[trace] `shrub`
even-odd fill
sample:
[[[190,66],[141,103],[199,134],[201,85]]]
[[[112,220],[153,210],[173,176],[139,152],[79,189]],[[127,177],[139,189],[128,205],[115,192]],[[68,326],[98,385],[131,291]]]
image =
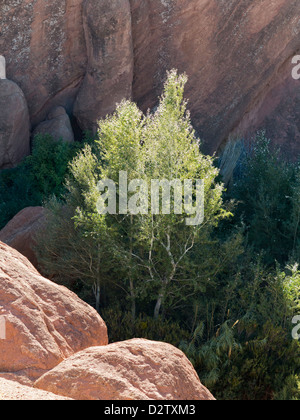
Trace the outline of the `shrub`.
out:
[[[78,143],[71,144],[60,141],[54,141],[51,136],[45,135],[37,135],[34,140],[32,152],[17,168],[0,171],[0,229],[4,227],[19,211],[28,206],[39,206],[52,195],[61,196],[65,190],[64,183],[65,177],[68,171],[68,165],[81,147]]]

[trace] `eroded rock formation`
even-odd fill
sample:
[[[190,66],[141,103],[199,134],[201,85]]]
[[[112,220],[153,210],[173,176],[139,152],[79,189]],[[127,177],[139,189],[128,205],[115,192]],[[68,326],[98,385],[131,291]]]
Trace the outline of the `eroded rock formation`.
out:
[[[115,105],[125,99],[131,99],[134,62],[131,27],[131,13],[129,0],[103,0],[95,2],[94,0],[84,0],[83,5],[83,26],[87,49],[87,66],[85,76],[76,99],[74,110],[74,114],[78,121],[81,128],[95,131],[97,120],[115,111]]]
[[[68,357],[79,351],[92,346],[106,345],[108,341],[106,325],[94,309],[82,301],[73,293],[64,287],[58,285],[42,277],[29,262],[25,257],[6,245],[0,242],[0,316],[5,317],[6,329],[6,338],[0,341],[0,376],[9,379],[13,378],[24,383],[36,379]]]
[[[102,348],[98,347],[87,349],[71,357],[43,376],[35,383],[35,387],[75,399],[90,400],[214,400],[213,396],[201,383],[192,365],[181,351],[168,344],[139,339],[113,344]]]
[[[0,240],[11,247],[15,249],[28,259],[37,268],[37,260],[34,249],[35,243],[35,235],[42,226],[45,219],[45,211],[43,207],[28,207],[19,212],[0,232]]]
[[[34,268],[26,258],[0,241],[0,400],[47,400],[64,399],[59,396],[80,400],[127,399],[147,400],[151,399],[186,400],[214,400],[213,396],[201,383],[192,365],[181,351],[168,344],[139,339],[108,345],[107,329],[103,320],[90,306],[83,302],[72,292],[42,277]]]
[[[32,136],[51,134],[52,138],[57,141],[62,140],[68,143],[74,142],[74,135],[71,124],[70,119],[66,112],[65,108],[61,106],[55,108],[48,114],[47,119],[39,124],[35,129]]]
[[[25,97],[22,91],[17,84],[9,80],[0,78],[0,169],[8,168],[14,166],[22,161],[23,158],[29,154],[30,150],[30,123],[28,109]]]
[[[300,51],[300,2],[296,0],[180,0],[100,0],[96,3],[89,0],[33,0],[19,1],[3,0],[0,6],[1,22],[0,53],[6,57],[8,77],[18,84],[24,92],[29,106],[32,127],[45,120],[49,112],[57,106],[63,106],[70,116],[74,112],[82,129],[93,129],[98,119],[113,110],[117,101],[131,96],[144,110],[155,105],[165,79],[165,72],[174,67],[188,74],[189,78],[186,94],[188,98],[194,124],[203,141],[206,152],[214,152],[231,134],[237,136],[250,135],[260,128],[265,128],[274,141],[283,144],[288,152],[293,155],[300,150],[299,142],[300,90],[299,82],[291,78],[291,58]]]
[[[16,382],[0,378],[0,400],[11,401],[42,401],[69,400],[68,398],[60,396],[26,386],[16,383]]]

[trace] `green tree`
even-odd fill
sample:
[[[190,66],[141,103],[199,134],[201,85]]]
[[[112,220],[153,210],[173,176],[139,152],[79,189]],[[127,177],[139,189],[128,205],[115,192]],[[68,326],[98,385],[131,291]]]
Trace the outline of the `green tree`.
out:
[[[105,262],[110,266],[118,265],[119,275],[113,280],[126,294],[131,303],[131,315],[135,318],[137,301],[145,306],[153,305],[152,313],[156,319],[161,313],[161,309],[175,309],[200,290],[204,291],[205,285],[209,280],[202,271],[199,265],[192,256],[197,246],[209,242],[211,231],[220,219],[230,215],[224,208],[222,198],[223,186],[215,181],[219,171],[214,167],[212,158],[204,155],[200,152],[198,140],[192,127],[183,97],[186,75],[179,76],[175,70],[168,74],[168,79],[158,107],[155,113],[144,116],[134,103],[124,101],[117,108],[115,113],[99,123],[98,140],[93,150],[88,146],[77,156],[70,166],[71,175],[66,183],[68,192],[65,205],[73,210],[74,229],[83,232],[83,237],[92,239],[93,247],[99,250],[100,267]],[[150,186],[153,179],[180,180],[204,180],[205,214],[204,223],[194,226],[186,225],[186,218],[190,216],[188,211],[178,215],[172,207],[169,215],[153,214],[149,211],[134,215],[122,211],[118,206],[116,214],[98,214],[97,205],[100,195],[98,188],[99,180],[110,179],[119,187],[121,182],[120,171],[126,172],[127,184],[137,179]],[[136,190],[128,194],[128,200],[135,199]],[[151,206],[150,193],[147,202],[149,210]],[[100,276],[93,282],[100,286]],[[182,192],[181,203],[185,199]],[[121,197],[118,194],[117,203]]]

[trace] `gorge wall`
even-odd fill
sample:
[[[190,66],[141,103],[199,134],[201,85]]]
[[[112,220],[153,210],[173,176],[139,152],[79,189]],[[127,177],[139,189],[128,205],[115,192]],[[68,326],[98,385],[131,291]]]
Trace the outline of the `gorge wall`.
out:
[[[251,136],[257,129],[266,128],[267,134],[291,156],[300,150],[300,83],[291,77],[292,59],[300,50],[300,0],[64,0],[2,0],[0,6],[0,54],[7,58],[7,77],[21,88],[27,100],[30,116],[31,130],[44,121],[52,110],[60,106],[64,107],[69,115],[75,118],[81,129],[95,129],[97,120],[114,110],[115,104],[125,98],[133,98],[143,110],[155,106],[168,70],[174,67],[190,76],[186,92],[194,125],[203,143],[205,151],[211,153],[217,150],[229,136]]]

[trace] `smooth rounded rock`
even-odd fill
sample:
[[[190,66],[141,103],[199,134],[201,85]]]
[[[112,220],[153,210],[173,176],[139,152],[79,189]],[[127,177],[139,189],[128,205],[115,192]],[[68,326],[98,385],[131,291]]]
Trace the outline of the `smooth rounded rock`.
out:
[[[105,347],[96,347],[85,350],[69,358],[39,379],[35,384],[37,388],[78,400],[214,400],[213,396],[201,383],[192,365],[182,352],[169,344],[141,339],[134,339],[128,341],[111,344]]]

